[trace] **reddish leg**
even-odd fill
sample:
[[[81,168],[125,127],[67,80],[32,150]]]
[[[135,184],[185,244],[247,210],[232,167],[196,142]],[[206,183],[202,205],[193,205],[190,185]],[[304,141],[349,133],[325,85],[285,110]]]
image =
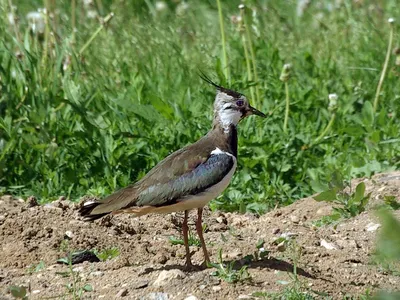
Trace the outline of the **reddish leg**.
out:
[[[182,229],[184,242],[186,253],[186,266],[187,268],[191,268],[192,267],[191,258],[188,241],[188,217],[189,211],[187,210],[185,211],[184,220],[182,225]]]
[[[198,208],[198,217],[196,223],[196,228],[202,247],[202,249],[204,254],[205,262],[204,260],[205,266],[207,266],[207,263],[210,263],[210,259],[207,250],[203,235],[202,220],[202,216],[203,208]]]

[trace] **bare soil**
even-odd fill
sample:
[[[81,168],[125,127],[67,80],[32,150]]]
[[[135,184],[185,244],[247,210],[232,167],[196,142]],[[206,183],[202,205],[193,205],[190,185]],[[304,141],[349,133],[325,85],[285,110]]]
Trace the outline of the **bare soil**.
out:
[[[376,237],[379,233],[379,222],[372,208],[382,202],[383,196],[394,196],[400,201],[400,172],[377,175],[370,179],[356,179],[353,185],[363,180],[367,186],[367,192],[372,192],[370,203],[367,211],[353,218],[342,221],[336,226],[315,227],[312,222],[331,212],[331,205],[308,198],[298,201],[292,205],[274,210],[260,217],[253,215],[205,211],[204,221],[206,225],[205,237],[213,262],[218,260],[218,250],[222,248],[224,261],[235,261],[238,268],[246,263],[252,280],[234,284],[226,282],[211,274],[215,269],[199,268],[188,272],[184,267],[184,246],[174,245],[168,240],[170,236],[181,237],[180,226],[184,214],[152,215],[136,218],[126,215],[103,219],[92,223],[83,222],[77,214],[77,205],[65,200],[60,200],[47,205],[35,205],[34,201],[23,201],[4,195],[0,200],[0,299],[13,299],[8,290],[13,285],[28,287],[30,299],[59,298],[72,299],[66,286],[73,282],[73,277],[67,275],[69,266],[57,263],[57,259],[65,257],[67,251],[117,248],[121,251],[118,257],[102,262],[85,262],[72,265],[78,277],[77,288],[89,283],[93,287],[93,291],[83,293],[82,299],[113,299],[121,297],[127,299],[184,299],[192,295],[192,299],[251,299],[254,292],[275,292],[283,290],[292,284],[294,265],[305,289],[327,294],[333,299],[340,299],[345,295],[358,296],[369,290],[400,290],[400,277],[392,274],[375,263],[374,256]],[[264,247],[269,253],[265,258],[251,261],[244,258],[258,251],[256,245],[261,238],[265,241]],[[179,277],[154,284],[161,271],[181,270]],[[276,241],[281,235],[293,237],[298,250],[280,245]],[[191,246],[193,253],[192,261],[199,266],[203,260],[201,247]],[[195,214],[191,213],[190,223],[193,234]],[[44,267],[37,271],[33,270],[41,262]],[[400,218],[398,210],[395,215]],[[314,293],[315,298],[321,297]]]

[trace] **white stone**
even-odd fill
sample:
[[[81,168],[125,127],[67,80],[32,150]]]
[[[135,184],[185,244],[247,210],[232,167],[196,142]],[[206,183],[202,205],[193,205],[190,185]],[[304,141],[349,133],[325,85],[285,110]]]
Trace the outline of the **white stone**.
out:
[[[183,300],[198,300],[198,298],[196,296],[192,295],[191,295],[187,297]]]
[[[337,246],[332,243],[327,242],[326,240],[322,239],[320,243],[321,246],[329,250],[332,250],[337,249]]]
[[[369,232],[374,232],[379,228],[381,227],[381,224],[377,223],[371,223],[373,222],[369,223],[366,227],[366,230]]]
[[[219,286],[213,286],[212,289],[213,291],[217,292],[221,290],[222,288]]]
[[[167,284],[171,281],[175,279],[181,279],[186,277],[186,275],[181,271],[177,269],[174,269],[169,271],[165,270],[161,271],[158,277],[154,282],[153,285],[156,286],[163,286]]]

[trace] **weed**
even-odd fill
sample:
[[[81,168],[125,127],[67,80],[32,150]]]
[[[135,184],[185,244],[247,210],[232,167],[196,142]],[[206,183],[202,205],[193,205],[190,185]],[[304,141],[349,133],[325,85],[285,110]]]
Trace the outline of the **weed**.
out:
[[[222,249],[219,249],[218,254],[218,262],[216,263],[210,263],[210,267],[213,267],[217,270],[213,272],[212,271],[212,275],[218,277],[223,280],[229,283],[234,283],[246,281],[250,281],[251,277],[247,270],[247,266],[243,266],[238,270],[234,268],[235,263],[234,261],[230,262],[227,264],[224,263],[222,257]]]
[[[200,241],[197,237],[189,232],[188,241],[189,246],[195,246],[199,247],[201,246],[201,242]],[[170,236],[169,238],[169,242],[173,245],[184,245],[184,243],[183,238],[177,238],[173,236]]]
[[[339,172],[337,172],[333,175],[333,179],[331,182],[329,188],[313,198],[317,201],[322,201],[331,202],[337,206],[333,207],[334,212],[330,216],[326,216],[322,219],[313,223],[317,226],[331,224],[337,222],[341,218],[348,218],[353,217],[364,211],[369,200],[371,194],[365,194],[365,183],[361,182],[357,185],[355,191],[352,190],[350,184],[346,184]],[[348,188],[348,192],[344,189]]]
[[[69,243],[66,239],[61,243],[61,247],[67,252],[67,256],[59,259],[56,261],[68,265],[68,270],[64,272],[60,272],[56,273],[63,277],[70,278],[70,282],[66,284],[66,294],[71,295],[73,299],[81,299],[84,292],[89,292],[93,291],[93,287],[87,283],[82,283],[80,274],[73,269],[73,263],[77,256],[79,256],[86,251],[82,251],[74,252],[70,250]]]
[[[120,250],[116,247],[111,247],[113,248],[104,249],[100,251],[94,251],[96,255],[100,260],[100,261],[104,261],[112,259],[118,257],[120,254]]]
[[[45,263],[42,261],[41,261],[36,265],[34,265],[34,264],[29,267],[27,271],[30,274],[32,274],[40,271],[44,269],[45,269]]]
[[[394,210],[396,210],[400,209],[400,204],[397,200],[397,197],[395,196],[384,196],[384,203],[389,207]]]
[[[266,257],[268,256],[269,252],[264,247],[265,241],[262,239],[261,239],[257,242],[256,247],[256,249],[253,253],[244,257],[244,261],[247,262],[257,261],[262,260]]]

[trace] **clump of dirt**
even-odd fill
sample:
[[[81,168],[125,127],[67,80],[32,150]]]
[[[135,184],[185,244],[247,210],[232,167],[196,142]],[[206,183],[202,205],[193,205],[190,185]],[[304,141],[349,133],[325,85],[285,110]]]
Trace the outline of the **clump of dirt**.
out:
[[[30,299],[40,299],[48,297],[62,297],[69,294],[68,284],[76,283],[76,290],[88,283],[94,290],[83,292],[82,298],[88,299],[95,298],[112,299],[118,297],[129,299],[185,299],[191,295],[199,299],[250,299],[254,292],[271,292],[282,291],[286,286],[281,282],[293,282],[293,267],[296,265],[299,278],[305,288],[337,298],[347,295],[361,295],[368,289],[373,290],[381,289],[394,290],[400,286],[400,277],[385,271],[375,264],[373,258],[376,236],[379,231],[379,221],[375,216],[372,208],[381,202],[384,196],[394,196],[400,199],[400,172],[376,175],[371,179],[357,179],[354,184],[364,181],[368,192],[372,193],[368,211],[348,220],[341,221],[337,226],[315,227],[312,222],[332,212],[329,204],[308,198],[298,201],[292,205],[272,211],[260,217],[253,215],[205,211],[204,221],[207,225],[205,235],[212,260],[217,261],[218,251],[222,248],[224,261],[236,261],[236,268],[246,264],[252,280],[230,284],[211,274],[213,269],[200,268],[189,271],[184,270],[184,246],[174,245],[168,239],[172,236],[179,238],[183,214],[151,215],[135,218],[128,215],[104,218],[91,223],[82,221],[77,212],[77,205],[62,199],[46,205],[38,205],[34,198],[24,202],[5,195],[0,200],[0,242],[2,250],[0,265],[0,294],[6,299],[13,299],[8,291],[9,286],[27,286],[30,293]],[[57,263],[58,259],[67,256],[69,252],[81,250],[101,250],[117,248],[120,254],[115,258],[101,262],[85,262],[73,265],[76,276],[71,276],[69,266]],[[193,262],[200,265],[204,259],[200,246],[191,246]],[[267,255],[261,259],[256,246],[260,240],[264,241],[263,247]],[[291,237],[297,247],[289,247],[281,241],[286,237]],[[189,223],[194,234],[195,215],[193,212]],[[258,259],[254,259],[254,252],[258,253]]]

